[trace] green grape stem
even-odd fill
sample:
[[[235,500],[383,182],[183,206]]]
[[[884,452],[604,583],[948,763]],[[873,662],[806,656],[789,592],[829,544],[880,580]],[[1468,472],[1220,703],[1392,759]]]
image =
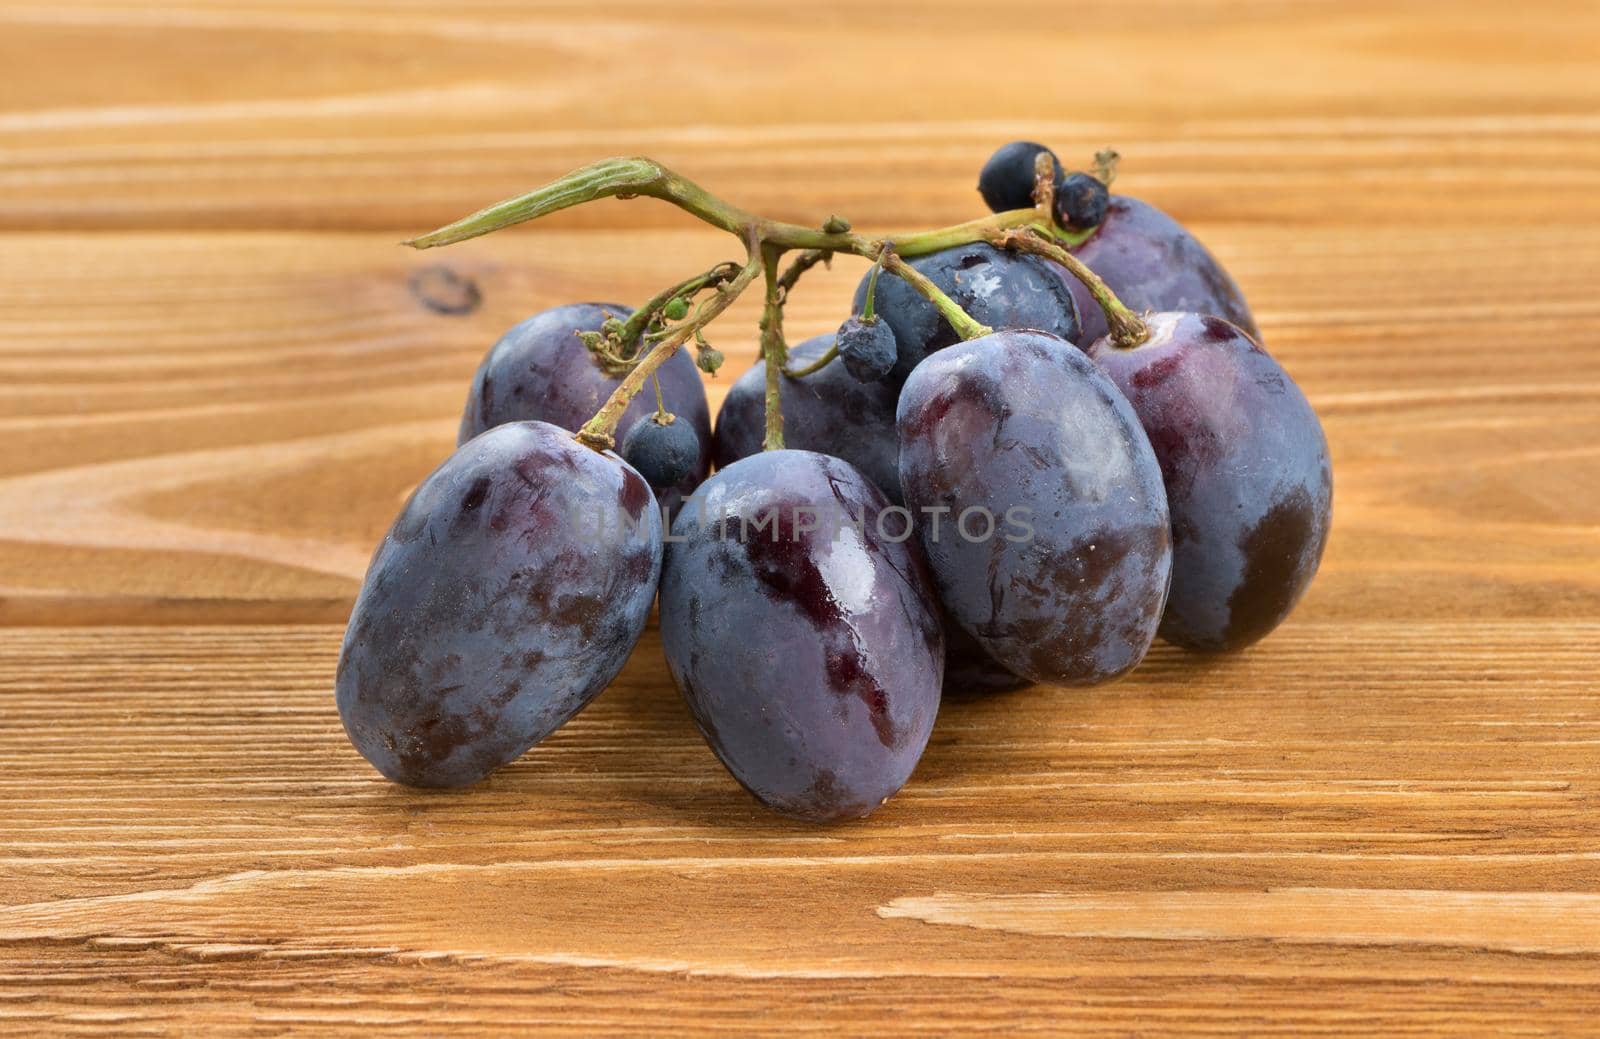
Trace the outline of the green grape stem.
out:
[[[865,292],[863,306],[860,316],[862,322],[869,324],[877,320],[875,311],[876,301],[875,297],[878,280],[883,267],[883,255],[880,254],[879,258],[873,265],[870,272]]]
[[[785,368],[783,374],[790,378],[803,378],[823,369],[838,356],[838,348],[836,343],[828,347],[825,352],[809,364],[798,368]]]
[[[464,218],[402,243],[420,250],[453,244],[603,198],[650,197],[665,201],[744,240],[753,230],[760,244],[778,247],[782,251],[804,249],[846,253],[874,260],[885,242],[846,230],[832,231],[761,218],[722,200],[691,181],[648,158],[610,158],[579,169],[533,191],[494,204]],[[900,256],[911,258],[983,239],[986,230],[1032,227],[1075,245],[1088,236],[1041,224],[1036,208],[1009,211],[940,229],[889,236]]]
[[[933,282],[894,252],[886,252],[881,257],[883,268],[903,280],[932,304],[952,327],[965,341],[991,334],[993,329],[975,320]]]
[[[701,273],[663,290],[633,313],[624,324],[613,345],[625,360],[630,359],[635,343],[639,342],[652,321],[661,316],[663,310],[671,300],[680,296],[687,299],[709,288],[715,288],[734,280],[743,265],[735,261],[725,261]]]
[[[1139,346],[1150,338],[1150,330],[1146,322],[1120,301],[1100,277],[1080,260],[1054,241],[1029,230],[1012,230],[993,233],[988,239],[990,244],[1003,249],[1028,253],[1053,261],[1064,268],[1081,282],[1104,312],[1112,345],[1122,350]]]
[[[650,375],[656,403],[656,412],[654,418],[660,425],[667,425],[675,420],[675,416],[667,411],[658,371]]]
[[[787,349],[782,330],[782,293],[777,265],[782,251],[769,245],[761,249],[766,285],[765,305],[760,323],[761,341],[761,354],[765,363],[765,423],[764,450],[781,450],[784,446],[781,406],[781,383],[782,371],[787,362]]]
[[[716,295],[707,301],[688,319],[672,328],[667,336],[643,354],[595,415],[581,427],[576,436],[579,441],[596,450],[603,451],[615,446],[614,433],[622,415],[644,384],[669,357],[698,331],[717,317],[753,282],[762,269],[761,261],[752,241],[752,257],[731,281],[719,288]]]
[[[989,241],[1006,232],[1029,232],[1042,242],[1078,245],[1093,231],[1073,232],[1055,225],[1049,206],[1052,181],[1034,208],[1017,209],[942,228],[875,238],[852,232],[848,221],[833,216],[819,229],[759,217],[726,201],[647,157],[607,159],[585,166],[530,192],[497,203],[404,243],[418,250],[450,245],[604,198],[650,197],[669,203],[741,239],[748,249],[748,262],[733,275],[731,265],[722,265],[667,290],[627,319],[622,333],[646,331],[669,299],[698,283],[697,291],[714,288],[716,293],[683,321],[646,336],[647,348],[636,358],[618,355],[613,365],[632,364],[616,390],[578,434],[579,441],[601,450],[611,447],[616,423],[645,380],[680,346],[721,313],[766,269],[767,297],[763,311],[762,352],[768,364],[768,448],[783,443],[777,386],[787,358],[782,335],[782,309],[789,289],[805,270],[837,252],[882,262],[930,300],[959,333],[968,339],[989,331],[903,261],[976,241]],[[806,250],[781,277],[775,271],[781,255],[790,250]]]

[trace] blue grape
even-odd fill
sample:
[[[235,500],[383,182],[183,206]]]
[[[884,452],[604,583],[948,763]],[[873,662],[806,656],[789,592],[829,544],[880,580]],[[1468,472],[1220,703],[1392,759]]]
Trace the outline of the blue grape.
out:
[[[973,242],[908,261],[979,322],[994,329],[1028,328],[1047,332],[1071,342],[1078,341],[1080,325],[1077,305],[1055,267],[1035,256],[1013,254],[984,243]],[[896,364],[889,378],[895,384],[903,383],[917,364],[934,352],[959,341],[959,337],[935,307],[901,279],[884,270],[877,281],[874,311],[893,332],[898,348]],[[870,272],[858,287],[853,308],[859,313],[863,309]]]
[[[675,418],[672,422],[663,424],[652,417],[636,423],[620,441],[620,455],[649,482],[653,490],[668,489],[682,482],[692,474],[702,452],[702,446],[692,425],[686,420]]]
[[[1054,199],[1054,216],[1058,223],[1067,228],[1083,230],[1095,227],[1103,221],[1109,204],[1109,195],[1105,184],[1095,177],[1083,172],[1073,172],[1055,186]]]
[[[1112,679],[1135,667],[1155,636],[1166,594],[1171,561],[1171,532],[1159,465],[1131,407],[1108,378],[1080,351],[1056,337],[1033,331],[998,332],[941,351],[921,364],[904,387],[898,406],[899,472],[907,506],[919,514],[919,532],[946,609],[997,662],[1018,675],[1038,681],[1086,684]]]
[[[882,379],[893,370],[897,354],[897,347],[894,335],[887,323],[875,317],[869,321],[857,316],[853,316],[842,323],[836,334],[839,358],[849,373],[860,382],[872,382]]]
[[[1123,303],[1135,311],[1184,311],[1219,316],[1239,326],[1258,342],[1261,336],[1238,285],[1209,251],[1177,221],[1153,206],[1128,196],[1113,195],[1096,231],[1072,252],[1100,277]],[[1082,335],[1076,342],[1086,346],[1108,332],[1103,313],[1077,278],[1057,268],[1081,309]]]
[[[1002,146],[986,162],[979,174],[978,189],[986,205],[995,213],[1034,206],[1033,193],[1036,181],[1035,164],[1039,153],[1050,153],[1055,171],[1055,177],[1060,178],[1060,164],[1051,150],[1038,143],[1026,141],[1014,141]]]
[[[663,571],[660,605],[661,636],[672,675],[706,740],[733,776],[764,804],[785,815],[816,822],[864,817],[903,786],[924,750],[938,709],[944,649],[935,594],[907,525],[872,483],[845,461],[813,452],[782,449],[744,458],[712,476],[675,519]]]
[[[897,465],[898,446],[894,423],[897,389],[883,382],[863,383],[850,376],[837,358],[820,370],[800,378],[782,377],[779,385],[786,446],[836,456],[854,465],[896,504],[901,498]],[[733,384],[718,413],[715,437],[717,467],[722,468],[762,451],[765,427],[765,363],[759,361]],[[789,349],[792,367],[802,367],[821,357],[833,345],[834,335],[823,335],[805,341]]]
[[[647,623],[662,556],[661,518],[646,482],[615,455],[592,452],[559,427],[541,422],[503,424],[465,443],[420,484],[377,549],[350,618],[336,676],[336,700],[347,733],[358,751],[386,777],[411,786],[448,787],[472,784],[527,751],[588,703],[620,670]]]
[[[632,308],[610,303],[581,303],[550,308],[514,326],[491,348],[474,375],[460,427],[458,443],[464,443],[485,430],[510,421],[541,420],[575,432],[596,413],[621,380],[606,373],[575,332],[599,330],[606,318],[627,319]],[[688,352],[680,350],[657,369],[667,410],[687,421],[700,438],[701,450],[692,473],[676,486],[662,491],[657,497],[670,512],[710,470],[710,414],[703,383]],[[635,397],[616,426],[615,436],[619,444],[635,424],[655,412],[654,393],[644,392]]]
[[[1311,583],[1320,562],[1331,522],[1332,473],[1327,443],[1315,412],[1285,370],[1241,330],[1219,317],[1164,312],[1146,318],[1153,333],[1148,343],[1121,350],[1104,338],[1091,346],[1091,356],[1116,382],[1138,413],[1163,470],[1174,535],[1172,587],[1159,635],[1191,650],[1233,650],[1260,640],[1285,619]]]

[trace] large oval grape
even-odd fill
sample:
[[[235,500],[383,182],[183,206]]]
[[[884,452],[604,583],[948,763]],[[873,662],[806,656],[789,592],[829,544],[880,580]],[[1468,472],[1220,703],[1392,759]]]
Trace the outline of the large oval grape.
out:
[[[473,377],[460,426],[457,443],[463,443],[487,429],[512,421],[542,420],[575,432],[590,419],[616,388],[622,377],[608,375],[576,333],[580,331],[598,331],[607,318],[627,319],[632,308],[609,303],[578,303],[548,309],[514,326],[488,352]],[[700,440],[700,456],[693,472],[674,488],[661,488],[659,498],[669,512],[708,475],[711,458],[711,429],[709,408],[699,371],[686,351],[680,350],[657,369],[667,410],[690,421]],[[655,412],[654,392],[637,394],[616,426],[615,440],[619,444],[635,423]]]
[[[1048,332],[1070,342],[1089,342],[1080,338],[1079,307],[1054,266],[1035,256],[1012,253],[978,241],[909,260],[910,265],[923,274],[980,323],[995,329],[1032,329]],[[895,366],[887,380],[898,387],[923,359],[961,339],[934,306],[901,279],[884,271],[879,277],[875,294],[875,311],[894,331],[898,351]],[[870,274],[859,284],[854,301],[855,313],[862,313]]]
[[[836,458],[805,450],[768,451],[740,460],[711,477],[674,521],[661,584],[660,620],[663,643],[674,679],[707,741],[733,776],[764,804],[786,815],[815,822],[865,817],[907,782],[925,747],[937,712],[943,659],[942,633],[933,588],[903,516],[881,514],[890,505],[878,489],[853,467]]]
[[[1127,196],[1112,195],[1104,220],[1090,237],[1072,251],[1095,272],[1124,303],[1135,311],[1186,311],[1219,316],[1239,326],[1259,342],[1261,337],[1252,315],[1235,281],[1202,243],[1175,220],[1152,205]],[[1103,313],[1076,277],[1059,270],[1081,310],[1082,337],[1076,341],[1085,347],[1108,332]]]
[[[1112,383],[1082,352],[1058,338],[1035,332],[1009,330],[944,349],[924,362],[906,383],[899,403],[900,475],[907,506],[919,514],[919,533],[947,611],[1001,664],[1018,675],[1038,681],[1087,684],[1119,677],[1140,662],[1154,637],[1167,590],[1171,559],[1169,522],[1159,465],[1130,405]]]
[[[1331,522],[1331,463],[1322,427],[1306,398],[1280,365],[1239,328],[1216,317],[1164,312],[1150,317],[1151,340],[1133,349],[1118,349],[1104,339],[1091,346],[1091,356],[1111,375],[1138,413],[1163,469],[1174,535],[1173,585],[1159,634],[1175,644],[1198,650],[1229,650],[1249,645],[1272,631],[1298,603],[1318,568]]]
[[[781,378],[780,390],[786,447],[832,455],[851,463],[879,487],[892,502],[900,501],[897,464],[898,446],[894,425],[897,389],[883,381],[863,382],[853,379],[837,357],[821,370],[799,378]],[[733,384],[718,413],[715,435],[715,461],[719,469],[762,451],[765,432],[765,362],[759,361]],[[831,333],[809,339],[788,350],[792,368],[802,367],[816,360],[832,346],[835,336]]]
[[[417,487],[373,557],[347,629],[336,679],[338,709],[354,747],[387,778],[416,787],[469,785],[517,757],[560,726],[602,690],[622,667],[646,624],[656,588],[662,552],[660,517],[647,484],[615,455],[592,452],[554,424],[530,422],[501,425],[464,444]]]

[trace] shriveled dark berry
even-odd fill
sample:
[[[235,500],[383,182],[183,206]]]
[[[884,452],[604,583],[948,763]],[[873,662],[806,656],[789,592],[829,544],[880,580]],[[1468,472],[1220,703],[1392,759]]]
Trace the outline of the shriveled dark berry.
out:
[[[885,321],[875,317],[867,321],[859,316],[853,316],[840,325],[836,338],[839,356],[849,374],[860,382],[872,382],[882,379],[893,369],[897,358],[897,343],[893,332]]]
[[[1060,164],[1054,153],[1044,146],[1035,142],[1017,141],[1004,145],[993,154],[980,171],[978,190],[991,211],[1000,212],[1034,206],[1035,167],[1036,157],[1040,152],[1049,152],[1055,164],[1055,176],[1058,180],[1061,175]]]
[[[620,454],[653,487],[671,487],[685,478],[693,469],[700,453],[701,444],[692,424],[680,418],[663,425],[653,416],[634,425],[620,443]]]
[[[1075,171],[1056,183],[1054,213],[1056,221],[1064,227],[1083,230],[1097,226],[1104,219],[1109,201],[1109,192],[1101,181],[1089,174]]]

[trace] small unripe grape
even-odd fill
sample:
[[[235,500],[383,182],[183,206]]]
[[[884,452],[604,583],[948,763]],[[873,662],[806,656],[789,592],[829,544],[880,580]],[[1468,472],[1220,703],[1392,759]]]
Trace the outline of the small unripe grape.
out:
[[[724,362],[725,358],[721,352],[710,346],[699,348],[697,355],[696,362],[699,369],[714,376]]]

